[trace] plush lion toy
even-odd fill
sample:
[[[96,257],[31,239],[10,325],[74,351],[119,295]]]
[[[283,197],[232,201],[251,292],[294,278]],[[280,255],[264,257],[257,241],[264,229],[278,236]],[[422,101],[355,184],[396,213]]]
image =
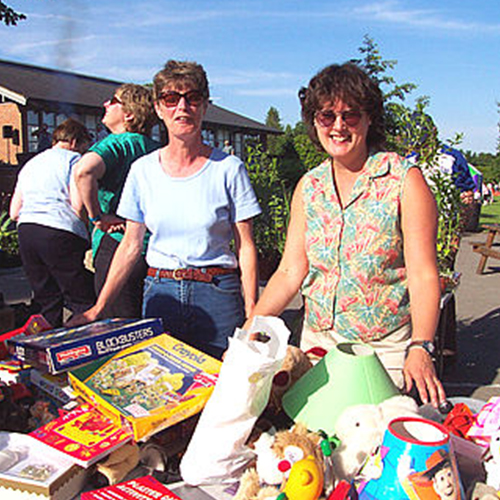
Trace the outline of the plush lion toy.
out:
[[[234,500],[263,500],[269,498],[275,499],[281,488],[285,483],[292,468],[295,463],[309,456],[313,457],[322,470],[325,466],[320,444],[322,438],[317,434],[309,431],[301,424],[296,424],[292,429],[279,431],[273,436],[265,432],[255,443],[255,450],[257,457],[255,468],[248,469],[241,477],[239,488]]]

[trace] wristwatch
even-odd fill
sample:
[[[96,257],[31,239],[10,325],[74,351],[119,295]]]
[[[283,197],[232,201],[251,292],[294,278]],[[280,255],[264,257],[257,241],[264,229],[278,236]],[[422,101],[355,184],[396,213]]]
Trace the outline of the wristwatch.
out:
[[[435,347],[433,343],[431,341],[427,340],[412,340],[408,346],[408,349],[411,349],[413,347],[419,347],[423,349],[432,357],[434,356],[435,351]]]

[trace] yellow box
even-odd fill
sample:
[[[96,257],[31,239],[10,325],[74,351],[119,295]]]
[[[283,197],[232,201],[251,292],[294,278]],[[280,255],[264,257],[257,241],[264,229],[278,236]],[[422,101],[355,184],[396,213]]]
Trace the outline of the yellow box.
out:
[[[142,440],[201,411],[211,395],[221,367],[221,362],[182,342],[167,334],[163,334],[128,348],[110,357],[91,363],[68,373],[72,388],[84,399],[96,405],[117,424],[128,427],[133,434],[135,440]]]

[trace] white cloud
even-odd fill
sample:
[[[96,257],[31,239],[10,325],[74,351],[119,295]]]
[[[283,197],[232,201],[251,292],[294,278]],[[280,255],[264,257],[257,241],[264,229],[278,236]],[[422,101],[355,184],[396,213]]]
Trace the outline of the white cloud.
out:
[[[56,47],[62,45],[75,44],[101,41],[106,37],[102,37],[94,35],[90,35],[88,36],[62,39],[58,38],[50,40],[42,40],[19,43],[7,49],[13,54],[22,54],[26,52],[30,52],[34,49],[40,49],[50,47]]]
[[[485,32],[500,33],[500,24],[493,24],[469,22],[451,18],[446,14],[437,9],[404,9],[399,1],[382,1],[368,4],[354,8],[351,12],[353,16],[357,18],[405,26],[438,30],[483,33]],[[443,5],[438,3],[435,5]]]

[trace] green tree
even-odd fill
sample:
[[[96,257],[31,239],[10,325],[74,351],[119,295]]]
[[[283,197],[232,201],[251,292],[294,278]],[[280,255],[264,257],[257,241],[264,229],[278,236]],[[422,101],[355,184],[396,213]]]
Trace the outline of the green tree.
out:
[[[394,78],[387,73],[397,65],[397,60],[386,60],[382,58],[377,44],[369,35],[365,35],[362,44],[357,50],[363,55],[362,59],[352,59],[351,61],[363,68],[370,76],[378,82],[384,92],[384,98],[386,103],[396,99],[404,101],[407,95],[418,87],[412,83],[397,84]]]
[[[26,19],[25,15],[17,12],[7,5],[4,2],[0,1],[0,22],[3,22],[6,26],[12,25],[16,25],[18,21]]]
[[[269,135],[267,139],[267,150],[270,155],[275,156],[280,156],[282,153],[282,146],[283,142],[280,135]],[[281,122],[281,118],[278,109],[272,106],[268,110],[265,123],[269,126],[281,131],[283,131],[283,126]]]
[[[294,130],[294,143],[295,149],[306,171],[311,169],[319,165],[326,159],[327,155],[324,151],[317,148],[310,139],[307,133],[305,124],[302,122],[298,122]]]

